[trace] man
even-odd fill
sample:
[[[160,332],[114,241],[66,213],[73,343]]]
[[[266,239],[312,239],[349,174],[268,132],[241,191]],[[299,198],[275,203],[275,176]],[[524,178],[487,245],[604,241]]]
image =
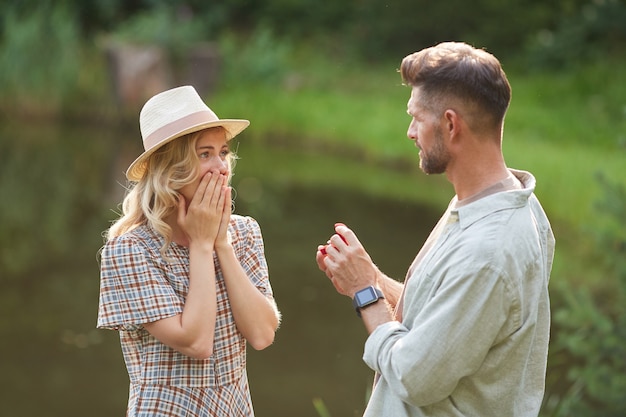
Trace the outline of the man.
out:
[[[364,416],[505,416],[537,416],[543,398],[550,323],[548,284],[554,252],[554,238],[548,219],[534,194],[535,180],[530,173],[507,168],[501,149],[504,117],[510,101],[511,88],[498,60],[490,54],[462,43],[447,42],[412,54],[403,59],[400,70],[403,82],[412,88],[407,110],[412,119],[407,134],[419,149],[420,167],[427,174],[445,173],[456,193],[409,269],[403,285],[378,270],[352,230],[342,224],[335,224],[335,232],[326,245],[317,247],[316,261],[340,293],[350,297],[369,334],[364,351],[364,361],[377,373],[374,388]]]

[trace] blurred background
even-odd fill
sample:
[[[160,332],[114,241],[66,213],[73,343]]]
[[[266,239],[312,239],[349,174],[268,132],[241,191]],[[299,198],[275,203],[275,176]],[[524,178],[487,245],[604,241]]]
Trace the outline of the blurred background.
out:
[[[193,84],[220,117],[251,119],[251,127],[237,138],[238,161],[234,179],[236,213],[255,216],[263,230],[272,284],[284,319],[273,346],[261,352],[249,350],[248,367],[256,416],[359,416],[364,410],[373,375],[361,360],[366,333],[346,297],[339,296],[314,263],[315,248],[332,234],[337,220],[353,228],[381,270],[400,279],[454,192],[444,177],[427,177],[419,171],[417,151],[406,138],[408,87],[402,86],[397,70],[403,56],[446,39],[464,41],[492,52],[501,60],[514,90],[505,128],[504,151],[509,166],[532,171],[538,179],[536,192],[551,219],[558,242],[551,284],[553,324],[543,416],[626,416],[626,4],[624,0],[445,0],[351,0],[328,2],[309,0],[230,0],[226,2],[138,0],[13,0],[0,5],[0,412],[3,416],[116,416],[124,415],[129,384],[116,332],[95,330],[99,285],[98,252],[103,243],[102,233],[117,216],[124,193],[126,167],[142,151],[137,115],[145,100],[158,91],[182,84]]]

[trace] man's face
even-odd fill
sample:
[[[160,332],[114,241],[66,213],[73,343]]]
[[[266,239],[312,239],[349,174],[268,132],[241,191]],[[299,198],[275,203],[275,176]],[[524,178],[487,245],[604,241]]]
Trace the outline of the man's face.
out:
[[[443,130],[441,123],[441,116],[426,108],[420,98],[420,94],[419,87],[413,87],[410,99],[407,105],[407,112],[412,118],[407,133],[408,138],[414,141],[416,146],[420,149],[420,167],[425,174],[440,174],[445,172],[450,161],[450,155],[445,145]]]

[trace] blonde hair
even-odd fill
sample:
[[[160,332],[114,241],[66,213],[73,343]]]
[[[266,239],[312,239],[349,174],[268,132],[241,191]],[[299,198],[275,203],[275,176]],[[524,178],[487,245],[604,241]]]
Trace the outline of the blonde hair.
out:
[[[163,256],[172,239],[172,228],[163,220],[177,210],[178,200],[178,190],[194,181],[199,174],[199,163],[195,148],[196,143],[204,130],[185,135],[164,145],[152,154],[147,160],[145,173],[139,181],[130,185],[121,206],[122,211],[121,215],[105,233],[106,241],[126,233],[143,224],[148,224],[164,237],[165,242],[161,248]],[[230,152],[226,160],[229,168],[229,184],[236,157],[234,152]],[[222,127],[213,128],[221,130],[228,135],[227,130]]]

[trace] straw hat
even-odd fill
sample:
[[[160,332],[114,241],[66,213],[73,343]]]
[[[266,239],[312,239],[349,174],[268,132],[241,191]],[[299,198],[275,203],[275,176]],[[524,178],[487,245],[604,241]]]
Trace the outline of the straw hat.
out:
[[[249,120],[231,119],[220,119],[204,102],[192,86],[182,86],[165,91],[154,96],[147,101],[140,113],[140,127],[145,151],[131,164],[126,172],[126,177],[132,181],[138,181],[143,177],[148,157],[159,148],[170,141],[190,133],[213,127],[223,126],[227,131],[230,140],[250,125]]]

